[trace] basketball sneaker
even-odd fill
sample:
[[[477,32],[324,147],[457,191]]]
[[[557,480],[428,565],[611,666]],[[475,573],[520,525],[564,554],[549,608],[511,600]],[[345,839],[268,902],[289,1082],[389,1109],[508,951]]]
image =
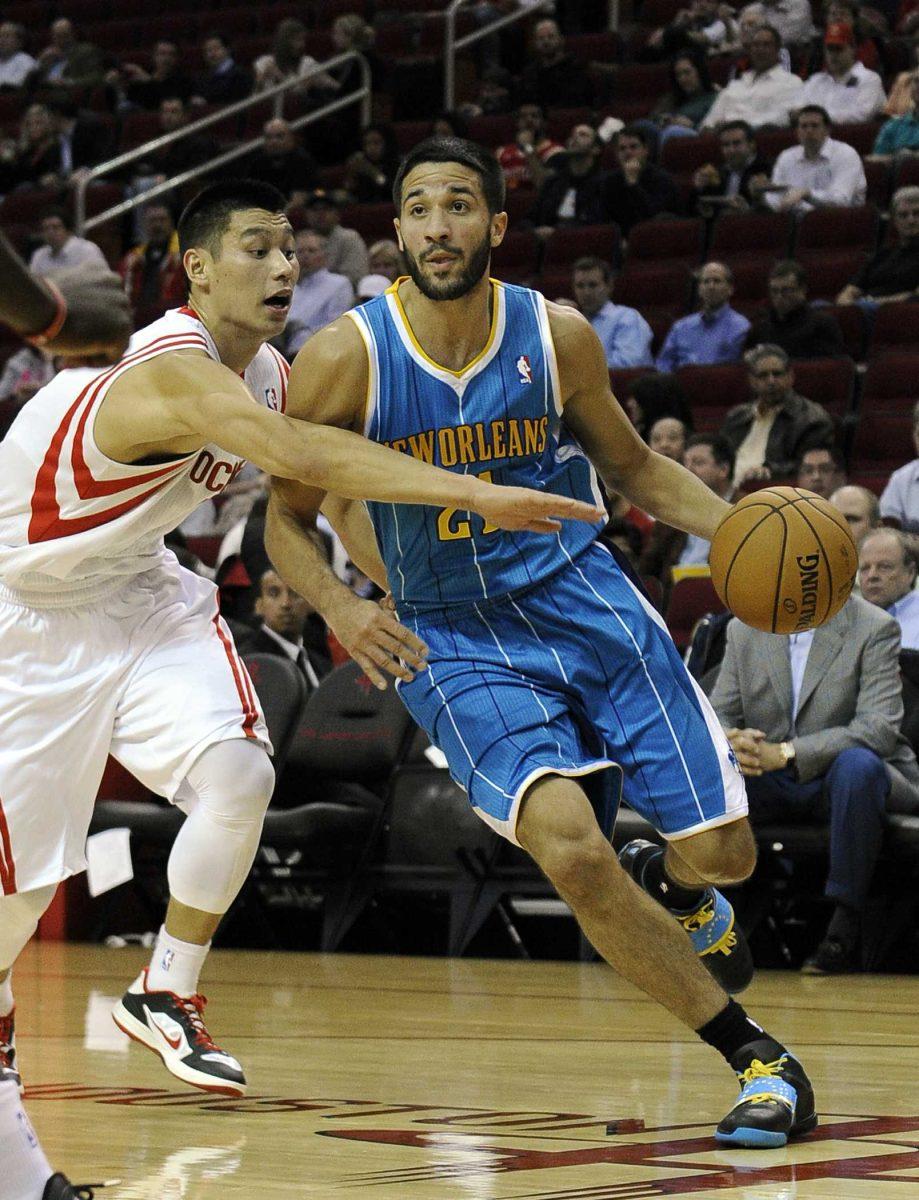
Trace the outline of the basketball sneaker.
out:
[[[802,1065],[779,1044],[771,1039],[761,1039],[747,1044],[732,1059],[731,1064],[740,1080],[741,1090],[736,1102],[717,1127],[714,1138],[720,1143],[753,1148],[772,1148],[784,1146],[789,1139],[812,1131],[818,1124],[813,1089]]]
[[[15,1042],[15,1008],[6,1016],[0,1016],[0,1073],[4,1079],[12,1079],[17,1085],[20,1091],[23,1090],[21,1078],[17,1066]]]
[[[730,994],[742,992],[751,982],[754,971],[752,956],[744,933],[736,922],[733,907],[724,895],[712,886],[704,890],[702,901],[690,911],[667,908],[687,932],[698,955],[716,981]],[[619,853],[619,862],[626,871],[644,890],[644,869],[650,858],[660,853],[660,847],[641,839],[635,839],[624,846]]]
[[[170,991],[152,991],[147,989],[147,971],[145,968],[112,1011],[114,1021],[129,1037],[159,1054],[168,1070],[182,1081],[208,1092],[236,1097],[246,1093],[246,1081],[240,1063],[214,1043],[203,1021],[206,998],[199,994],[184,998]]]
[[[42,1200],[92,1200],[94,1194],[92,1189],[72,1185],[64,1175],[56,1173],[48,1180],[42,1195]]]

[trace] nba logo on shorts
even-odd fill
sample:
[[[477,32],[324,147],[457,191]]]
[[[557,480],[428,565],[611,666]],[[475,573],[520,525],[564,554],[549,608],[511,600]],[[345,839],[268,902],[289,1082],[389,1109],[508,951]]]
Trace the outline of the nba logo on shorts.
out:
[[[274,386],[264,388],[266,404],[272,410],[278,411],[280,407],[279,398]]]
[[[522,384],[532,384],[533,380],[531,367],[528,355],[521,355],[516,362],[516,368],[519,374],[519,382]]]
[[[167,949],[162,956],[161,967],[164,971],[169,971],[174,960],[175,956],[174,951]]]

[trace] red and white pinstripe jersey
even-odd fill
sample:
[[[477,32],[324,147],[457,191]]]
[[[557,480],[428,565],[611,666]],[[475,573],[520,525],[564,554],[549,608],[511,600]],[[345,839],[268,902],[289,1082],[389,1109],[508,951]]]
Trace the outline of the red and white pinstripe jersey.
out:
[[[223,490],[232,481],[245,461],[213,444],[174,461],[152,465],[125,465],[105,457],[92,437],[95,417],[110,385],[134,367],[162,354],[181,349],[200,349],[219,362],[218,351],[208,331],[191,308],[175,309],[134,335],[122,360],[103,370],[82,368],[63,371],[24,406],[0,446],[0,585],[25,593],[85,593],[94,583],[137,574],[156,566],[164,556],[163,536],[187,517],[202,501]],[[264,344],[242,376],[256,403],[284,412],[289,368],[281,354]]]

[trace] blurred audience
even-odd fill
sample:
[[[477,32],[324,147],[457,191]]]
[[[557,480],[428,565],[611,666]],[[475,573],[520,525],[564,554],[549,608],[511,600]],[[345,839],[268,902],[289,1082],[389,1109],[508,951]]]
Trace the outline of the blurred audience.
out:
[[[0,145],[0,194],[24,187],[58,187],[62,183],[60,146],[50,108],[45,104],[35,103],[28,106],[20,119],[18,136],[15,140],[7,138]]]
[[[126,254],[118,266],[132,307],[135,328],[142,328],[162,316],[168,309],[181,306],[187,295],[186,278],[179,249],[178,237],[171,211],[167,205],[153,200],[143,208],[142,218],[145,240]]]
[[[683,366],[735,362],[740,358],[750,322],[729,305],[733,291],[733,275],[726,263],[708,262],[696,274],[699,311],[691,315],[677,320],[669,330],[655,362],[659,371],[674,371]]]
[[[355,287],[361,277],[369,273],[367,248],[360,234],[355,230],[340,226],[341,217],[339,203],[334,194],[323,189],[315,189],[307,199],[305,209],[306,219],[310,229],[322,235],[325,239],[324,253],[328,270],[346,276]]]
[[[53,22],[50,28],[50,43],[38,54],[36,78],[37,83],[43,87],[60,88],[90,88],[103,83],[105,71],[105,60],[101,49],[92,43],[78,40],[73,22],[64,16]]]
[[[25,29],[23,25],[12,21],[0,22],[0,90],[12,90],[22,88],[37,65],[36,60],[24,50],[25,42]]]
[[[255,613],[260,620],[259,626],[249,634],[242,633],[238,640],[238,650],[243,655],[263,653],[285,656],[296,665],[304,675],[311,690],[315,689],[321,680],[332,668],[325,623],[305,599],[291,589],[274,570],[269,568],[258,579],[258,593],[254,606]]]
[[[625,237],[634,225],[663,213],[679,214],[682,210],[682,200],[676,184],[670,173],[650,161],[651,136],[646,128],[639,125],[629,125],[618,134],[616,147],[618,166],[603,177],[600,187],[602,211],[605,219],[616,221]]]
[[[62,208],[48,211],[41,219],[39,229],[44,245],[35,250],[29,262],[30,271],[39,275],[51,275],[65,269],[88,267],[107,271],[108,267],[104,256],[98,244],[73,234],[73,223],[69,214]]]
[[[846,484],[845,464],[841,454],[834,444],[829,444],[814,446],[804,451],[798,462],[795,482],[798,487],[811,491],[828,500],[832,494]]]
[[[650,119],[657,129],[658,149],[670,138],[676,136],[693,136],[714,103],[717,95],[717,89],[711,80],[706,58],[701,52],[688,50],[674,57],[670,65],[670,90],[661,96],[652,109]]]
[[[820,306],[811,306],[807,300],[808,279],[804,266],[793,260],[781,260],[770,269],[768,281],[769,307],[763,315],[754,319],[746,339],[747,349],[762,343],[778,344],[792,359],[801,359],[844,356],[846,351],[841,330],[836,319]]]
[[[368,258],[368,273],[387,277],[392,282],[406,274],[406,264],[397,243],[391,239],[380,239],[370,245],[367,252]]]
[[[371,273],[359,279],[355,292],[355,303],[359,304],[374,298],[387,290],[391,285],[391,280],[385,275]]]
[[[917,571],[915,548],[909,535],[898,529],[890,528],[877,528],[866,533],[859,544],[858,578],[862,597],[885,611],[896,620],[900,628],[902,649],[919,650],[919,591],[915,590]]]
[[[769,183],[770,166],[758,154],[754,130],[748,122],[741,120],[725,122],[717,132],[721,159],[720,167],[707,162],[693,174],[694,206],[699,215],[708,218],[720,212],[744,212],[759,203],[763,187]]]
[[[651,344],[653,337],[652,329],[636,309],[612,303],[614,277],[612,269],[608,263],[596,256],[585,256],[575,261],[572,271],[572,289],[577,306],[593,327],[603,347],[608,367],[652,366]]]
[[[867,190],[867,182],[861,156],[850,144],[833,139],[830,135],[831,123],[825,109],[817,105],[804,105],[795,117],[795,130],[799,145],[780,152],[773,169],[770,189],[764,195],[765,203],[775,211],[802,214],[815,208],[831,206],[852,207],[864,204]]]
[[[588,124],[577,124],[567,138],[565,156],[555,156],[552,172],[541,187],[529,216],[538,236],[548,238],[555,226],[600,224],[608,218],[602,194],[604,179],[599,163],[602,145],[596,130]]]
[[[504,174],[506,187],[511,190],[520,187],[541,187],[552,168],[552,159],[565,153],[565,148],[547,136],[545,112],[539,104],[531,102],[519,105],[515,113],[516,123],[515,140],[496,149],[496,156]]]
[[[810,76],[805,82],[801,98],[804,104],[823,107],[833,123],[859,123],[873,120],[883,109],[887,99],[880,75],[864,66],[856,57],[855,36],[852,26],[841,23],[834,23],[827,26],[824,38],[824,69]]]
[[[301,145],[299,137],[286,120],[276,117],[266,122],[263,129],[264,146],[246,159],[242,173],[247,177],[271,184],[284,194],[291,206],[302,206],[308,194],[318,183],[318,166],[311,154]]]
[[[25,403],[55,377],[56,371],[53,359],[47,354],[27,344],[10,355],[5,363],[0,374],[0,402],[13,400],[18,407]]]
[[[212,32],[203,39],[201,46],[201,54],[207,70],[195,83],[193,100],[197,103],[218,106],[228,105],[249,95],[253,87],[253,80],[250,72],[235,62],[226,39],[220,33]]]
[[[702,122],[702,128],[716,129],[726,121],[743,120],[756,129],[765,126],[788,126],[791,122],[791,114],[802,105],[803,82],[799,77],[786,70],[779,60],[783,42],[780,35],[772,26],[763,26],[754,32],[750,42],[750,67],[724,88]]]
[[[919,295],[919,186],[910,185],[896,190],[891,205],[892,222],[897,236],[896,244],[882,247],[875,255],[842,290],[836,298],[836,304],[858,303],[871,306],[908,300]]]
[[[919,457],[915,457],[892,473],[880,497],[880,512],[885,521],[895,522],[900,528],[912,533],[919,533]],[[919,401],[912,410],[912,440],[915,453],[919,456]]]
[[[681,384],[674,374],[653,372],[632,379],[629,383],[622,404],[640,435],[647,440],[651,428],[662,416],[676,416],[688,430],[694,429],[691,407]]]
[[[253,64],[254,87],[256,91],[264,91],[293,79],[302,79],[301,84],[293,90],[300,94],[336,90],[337,85],[330,76],[321,71],[310,74],[318,65],[317,59],[306,53],[307,29],[303,22],[294,18],[288,18],[280,21],[275,31],[271,51],[257,58]]]
[[[735,41],[737,37],[733,9],[719,0],[690,0],[688,7],[678,11],[669,24],[652,32],[642,53],[641,58],[665,57],[687,49],[694,49],[703,54],[714,53],[722,47]]]
[[[869,531],[880,526],[881,521],[880,508],[878,497],[868,489],[859,485],[845,484],[833,492],[829,498],[830,502],[845,518],[857,547]]]
[[[168,40],[160,40],[154,45],[152,54],[153,68],[151,72],[134,62],[124,62],[107,74],[107,81],[118,93],[121,107],[137,107],[155,112],[166,98],[178,97],[187,104],[193,88],[191,77],[182,69],[178,44]]]
[[[592,102],[592,86],[587,72],[574,56],[566,51],[564,39],[558,24],[554,19],[541,19],[535,24],[531,35],[529,59],[520,74],[516,90],[519,103],[531,100],[545,108],[567,107],[572,108],[590,106]]]
[[[916,110],[919,103],[919,69],[908,75],[910,106],[907,111],[886,121],[879,131],[875,140],[872,152],[875,156],[891,157],[904,151],[913,152],[919,151],[919,115]]]
[[[682,462],[683,456],[686,446],[688,431],[682,421],[675,417],[667,416],[660,418],[651,426],[648,437],[648,444],[651,450],[663,456],[677,462]]]
[[[354,305],[355,293],[351,282],[345,275],[332,272],[328,269],[326,251],[327,239],[316,231],[304,229],[295,234],[297,258],[300,266],[299,279],[294,289],[289,318],[284,336],[284,346],[287,357],[292,358],[310,336],[340,316]]]
[[[778,345],[762,344],[744,354],[752,400],[734,407],[728,412],[720,431],[735,453],[734,486],[748,486],[791,477],[804,451],[812,446],[833,443],[835,433],[832,418],[822,406],[801,396],[794,391],[794,376],[788,355]]]
[[[741,10],[741,17],[747,14],[759,17],[769,26],[775,29],[784,44],[790,46],[802,46],[810,42],[815,34],[811,6],[809,0],[760,0],[746,6]]]
[[[392,186],[400,163],[401,155],[395,131],[391,125],[384,123],[375,123],[366,127],[361,134],[361,148],[347,159],[343,186],[353,200],[359,203],[392,203]]]

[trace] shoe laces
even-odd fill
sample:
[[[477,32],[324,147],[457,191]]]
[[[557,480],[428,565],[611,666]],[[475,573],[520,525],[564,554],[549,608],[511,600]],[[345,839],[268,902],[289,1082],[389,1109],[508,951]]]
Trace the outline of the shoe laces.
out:
[[[176,996],[176,1000],[179,1007],[191,1026],[193,1039],[197,1047],[203,1050],[219,1050],[210,1035],[203,1021],[203,1011],[207,1002],[207,998],[198,992],[189,997]]]
[[[746,1084],[750,1083],[759,1078],[781,1076],[785,1064],[788,1058],[788,1054],[782,1054],[779,1058],[770,1063],[765,1063],[758,1059],[754,1058],[749,1066],[743,1072],[737,1072],[739,1078]]]

